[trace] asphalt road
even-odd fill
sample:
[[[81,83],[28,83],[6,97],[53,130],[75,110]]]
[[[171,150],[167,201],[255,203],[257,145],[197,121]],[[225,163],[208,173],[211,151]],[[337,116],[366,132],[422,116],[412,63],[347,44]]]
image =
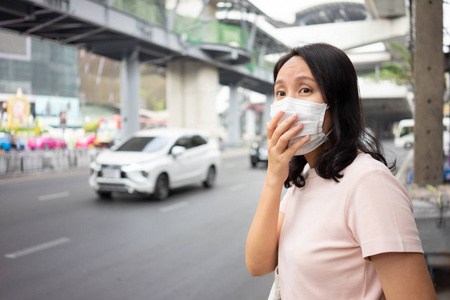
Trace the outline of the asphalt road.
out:
[[[247,153],[242,151],[240,155],[224,157],[222,168],[215,187],[209,190],[205,189],[199,184],[174,191],[169,199],[160,202],[139,196],[119,195],[111,201],[99,201],[89,187],[87,170],[72,171],[60,174],[46,174],[0,181],[0,300],[55,299],[111,300],[208,299],[266,299],[272,282],[272,275],[254,279],[247,272],[244,261],[245,239],[257,205],[265,176],[265,165],[251,170]],[[402,149],[394,149],[388,143],[386,147],[396,151],[400,160],[405,156]]]
[[[29,299],[59,300],[64,299],[106,300],[121,299],[264,299],[268,294],[273,277],[254,278],[249,275],[244,264],[245,239],[254,213],[265,176],[265,168],[250,169],[248,155],[223,159],[223,166],[215,188],[206,191],[200,184],[176,191],[165,201],[159,202],[141,197],[124,195],[117,197],[111,202],[99,202],[88,186],[86,170],[60,174],[0,181],[0,299],[22,300]]]

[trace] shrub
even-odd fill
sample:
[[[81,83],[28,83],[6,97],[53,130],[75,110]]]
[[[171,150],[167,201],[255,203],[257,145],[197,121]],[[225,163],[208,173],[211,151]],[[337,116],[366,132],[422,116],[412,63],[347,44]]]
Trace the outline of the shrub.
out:
[[[98,123],[100,122],[96,121],[92,121],[94,122],[89,122],[83,125],[83,130],[84,128],[85,133],[95,132],[97,131]]]

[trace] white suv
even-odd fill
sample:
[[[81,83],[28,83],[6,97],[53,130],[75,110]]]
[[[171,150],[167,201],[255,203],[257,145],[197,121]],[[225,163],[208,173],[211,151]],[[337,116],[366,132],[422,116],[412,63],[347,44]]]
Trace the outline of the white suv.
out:
[[[207,132],[190,129],[153,129],[138,132],[125,140],[111,150],[106,150],[100,153],[90,166],[91,172],[89,184],[101,198],[111,198],[113,192],[153,194],[154,198],[161,200],[167,198],[170,189],[201,182],[208,188],[213,187],[220,164],[220,151],[217,143],[211,138]]]

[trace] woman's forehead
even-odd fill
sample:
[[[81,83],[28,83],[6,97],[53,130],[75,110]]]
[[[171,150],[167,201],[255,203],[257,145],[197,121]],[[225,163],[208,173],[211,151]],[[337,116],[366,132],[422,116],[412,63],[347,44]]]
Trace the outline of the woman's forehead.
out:
[[[277,78],[280,77],[288,76],[290,77],[294,75],[303,76],[305,76],[313,78],[311,71],[309,67],[303,59],[299,56],[295,56],[291,58],[281,67],[279,72]]]
[[[316,81],[314,77],[311,72],[310,68],[302,58],[298,56],[295,56],[290,59],[281,67],[276,79],[275,85],[293,81],[309,81],[315,83]]]

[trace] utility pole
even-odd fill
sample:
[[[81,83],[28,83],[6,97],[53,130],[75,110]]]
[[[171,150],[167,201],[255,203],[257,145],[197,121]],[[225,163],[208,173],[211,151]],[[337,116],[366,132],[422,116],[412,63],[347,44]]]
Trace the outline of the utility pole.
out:
[[[414,134],[414,182],[418,184],[427,184],[435,185],[443,183],[443,112],[444,80],[443,29],[443,0],[412,0],[413,10],[414,66],[415,119]]]

